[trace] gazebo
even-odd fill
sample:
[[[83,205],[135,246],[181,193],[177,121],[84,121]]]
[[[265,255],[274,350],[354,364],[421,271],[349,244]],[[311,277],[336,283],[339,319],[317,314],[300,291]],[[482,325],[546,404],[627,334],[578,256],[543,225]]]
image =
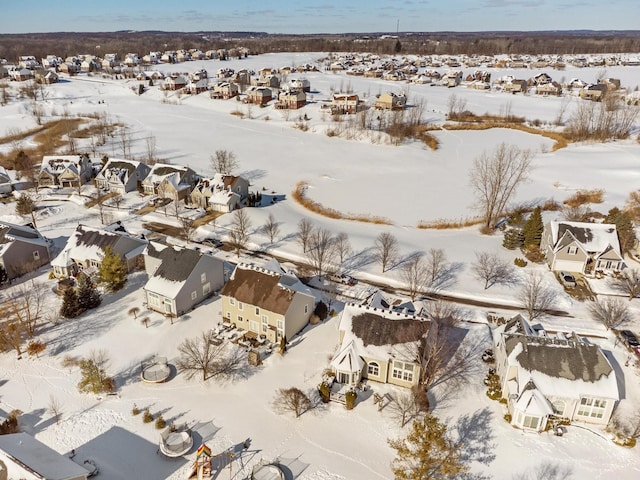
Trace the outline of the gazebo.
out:
[[[352,340],[340,351],[334,356],[330,364],[331,368],[335,373],[336,382],[343,384],[356,385],[360,382],[362,373],[364,366],[364,362],[358,354]]]

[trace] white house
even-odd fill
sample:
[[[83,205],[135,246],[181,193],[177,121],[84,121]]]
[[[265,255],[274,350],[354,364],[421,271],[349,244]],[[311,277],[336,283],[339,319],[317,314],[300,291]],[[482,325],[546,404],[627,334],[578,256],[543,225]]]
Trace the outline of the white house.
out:
[[[618,389],[616,374],[600,347],[582,339],[574,333],[568,334],[559,333],[552,335],[539,328],[534,328],[519,314],[506,323],[496,328],[493,332],[497,373],[500,377],[502,396],[505,400],[514,426],[528,430],[543,431],[552,416],[568,419],[573,422],[580,422],[607,425],[620,396]]]

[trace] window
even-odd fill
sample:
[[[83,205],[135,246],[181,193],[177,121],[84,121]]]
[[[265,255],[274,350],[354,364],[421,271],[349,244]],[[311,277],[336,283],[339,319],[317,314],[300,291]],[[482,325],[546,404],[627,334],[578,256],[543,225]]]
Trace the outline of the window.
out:
[[[552,406],[553,410],[556,415],[563,416],[565,408],[565,402],[561,400],[557,400],[557,401],[552,402]]]
[[[523,427],[526,428],[537,429],[539,424],[540,418],[536,416],[532,416],[526,415],[524,417]]]
[[[235,305],[235,299],[233,297],[229,297],[229,304],[231,305]]]
[[[259,325],[257,321],[249,321],[249,329],[254,332],[259,332]]]
[[[576,246],[572,246],[568,247],[568,254],[572,255],[576,255],[578,252],[578,247]]]
[[[39,260],[40,258],[39,251],[35,251],[34,250],[33,255],[34,260]]]
[[[263,315],[262,314],[261,321],[263,324],[267,324],[268,323],[268,319],[267,315]]]
[[[401,380],[408,382],[413,382],[413,364],[399,361],[393,361],[392,377],[396,379]]]
[[[237,321],[239,322],[243,322],[243,317],[239,315],[237,317]]]
[[[197,298],[197,292],[195,291],[193,291],[191,295],[191,299],[194,300]]]
[[[163,303],[160,300],[159,296],[156,294],[151,292],[147,292],[147,298],[150,305],[155,306],[159,306]]]
[[[379,364],[375,362],[370,362],[368,365],[367,374],[373,376],[379,376]]]
[[[203,286],[203,296],[204,296],[208,295],[211,291],[210,281],[204,285]]]
[[[581,399],[577,414],[578,416],[594,418],[603,418],[605,409],[606,409],[607,401],[605,400],[583,397]]]
[[[283,331],[284,331],[284,320],[282,319],[280,319],[276,321],[277,327],[278,330]]]
[[[243,310],[243,304],[242,302],[238,302],[238,308],[239,310]]]
[[[304,308],[304,313],[307,314],[308,312],[308,305],[305,305]]]
[[[260,311],[259,307],[255,307],[255,315],[258,316],[260,315]]]
[[[206,281],[206,272],[203,272],[201,275],[201,283],[203,283],[203,285]]]

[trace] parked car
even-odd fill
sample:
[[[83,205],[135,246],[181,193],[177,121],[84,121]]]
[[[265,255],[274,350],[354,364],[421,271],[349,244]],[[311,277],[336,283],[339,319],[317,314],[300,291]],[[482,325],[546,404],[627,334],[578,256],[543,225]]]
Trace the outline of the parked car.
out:
[[[199,242],[206,246],[217,248],[221,248],[223,246],[223,242],[218,239],[211,237],[212,238],[207,238]]]
[[[622,330],[619,332],[621,336],[623,341],[627,346],[633,350],[640,347],[640,342],[634,333],[629,330]]]
[[[349,275],[345,274],[335,274],[329,276],[329,280],[333,281],[334,282],[344,284],[349,286],[353,286],[357,284],[357,279],[354,278]]]
[[[564,271],[560,271],[559,273],[559,277],[562,284],[566,287],[567,287],[571,288],[576,287],[576,281],[574,276],[570,273]]]

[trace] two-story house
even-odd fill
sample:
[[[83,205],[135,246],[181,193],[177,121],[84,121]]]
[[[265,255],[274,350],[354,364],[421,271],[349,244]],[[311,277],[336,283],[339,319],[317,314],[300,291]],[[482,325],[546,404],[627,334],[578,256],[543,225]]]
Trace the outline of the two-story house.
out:
[[[191,168],[178,165],[156,163],[142,182],[142,186],[144,194],[149,195],[156,195],[161,198],[168,198],[174,200],[178,200],[187,198],[198,180],[198,176]]]
[[[212,178],[200,178],[190,195],[192,204],[201,208],[224,212],[230,212],[242,206],[242,202],[246,201],[249,191],[249,181],[241,176],[227,175],[218,173]]]
[[[105,165],[95,177],[95,183],[97,188],[108,191],[123,194],[128,192],[135,191],[142,185],[142,180],[147,177],[150,171],[150,167],[138,161],[121,159],[109,159]]]
[[[38,178],[38,187],[44,187],[59,186],[64,188],[67,187],[78,187],[84,184],[90,180],[93,173],[92,164],[92,160],[87,154],[81,155],[44,156],[42,161],[41,168]]]
[[[50,258],[47,240],[34,228],[30,226],[22,226],[0,221],[0,263],[4,268],[8,275],[8,279],[11,280],[49,263]]]

